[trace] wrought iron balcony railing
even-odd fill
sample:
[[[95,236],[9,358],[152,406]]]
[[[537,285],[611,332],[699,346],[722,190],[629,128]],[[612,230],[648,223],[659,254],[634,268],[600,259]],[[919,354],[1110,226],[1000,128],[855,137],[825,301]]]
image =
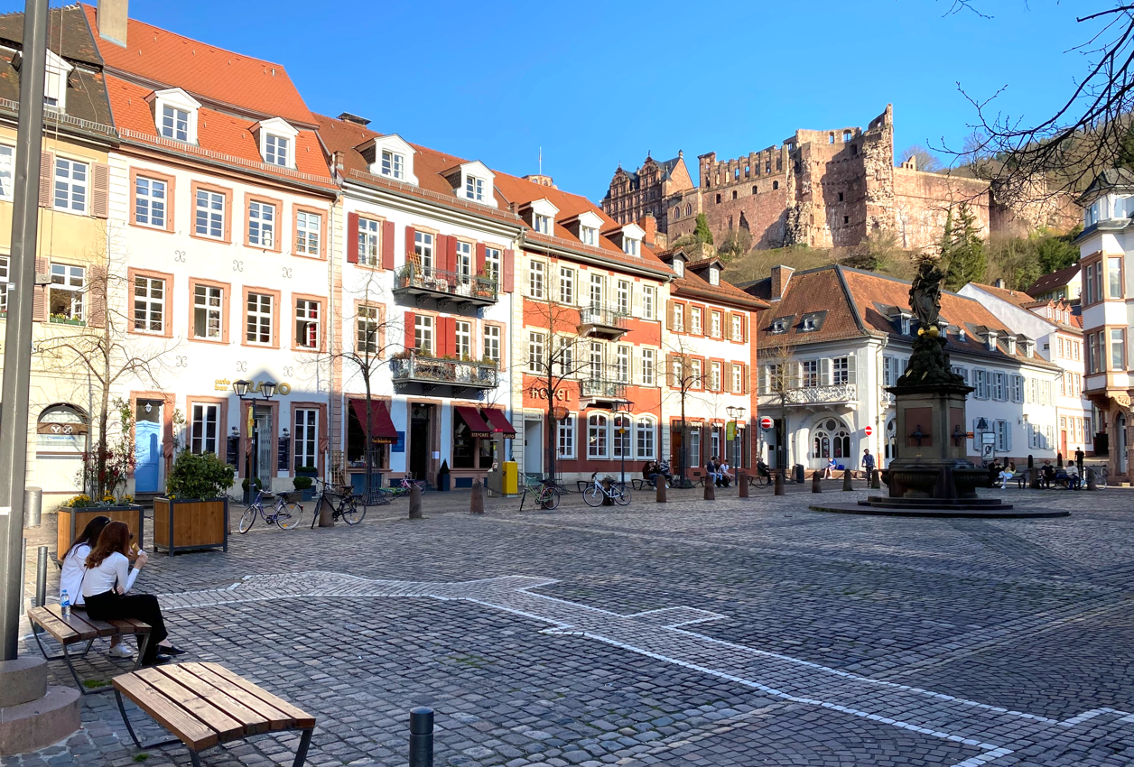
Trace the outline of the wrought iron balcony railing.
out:
[[[596,304],[591,304],[580,309],[580,326],[589,326],[596,329],[623,332],[628,328],[629,311],[613,306],[608,306]]]
[[[494,304],[498,298],[498,286],[496,278],[465,274],[460,272],[443,271],[413,263],[409,263],[396,271],[394,292],[430,296],[468,304],[483,305]]]
[[[788,404],[814,404],[847,402],[857,400],[856,384],[837,384],[833,385],[802,387],[790,390],[785,398]]]
[[[612,370],[599,375],[593,375],[589,372],[584,374],[585,378],[580,381],[580,395],[585,398],[614,399],[622,399],[625,395],[627,382],[620,380]]]
[[[444,385],[460,388],[490,389],[497,387],[498,377],[498,370],[495,363],[432,358],[412,353],[405,357],[391,359],[391,374],[393,381],[401,383],[412,382],[433,386]]]

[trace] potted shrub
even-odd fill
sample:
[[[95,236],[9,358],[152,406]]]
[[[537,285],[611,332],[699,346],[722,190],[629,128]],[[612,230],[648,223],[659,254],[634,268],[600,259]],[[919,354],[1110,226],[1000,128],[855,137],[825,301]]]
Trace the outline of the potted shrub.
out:
[[[263,489],[263,483],[259,477],[253,477],[251,480],[251,485],[255,488],[255,492],[250,492],[250,482],[248,478],[245,478],[242,482],[242,488],[244,492],[244,503],[249,504],[251,503],[256,493]]]
[[[154,499],[154,547],[171,555],[181,551],[220,547],[227,552],[228,516],[228,498],[225,494],[235,478],[235,470],[211,453],[199,454],[183,451],[177,456],[167,482],[167,495]]]
[[[61,558],[69,549],[75,539],[92,519],[99,516],[106,516],[112,520],[126,523],[134,537],[133,541],[141,546],[144,539],[144,511],[142,506],[133,504],[133,498],[127,495],[117,498],[109,494],[105,496],[101,504],[95,504],[87,494],[80,494],[62,503],[58,509],[56,558]]]
[[[446,492],[450,490],[450,469],[447,463],[444,459],[438,473],[438,490]]]
[[[292,480],[296,491],[300,492],[301,500],[310,500],[314,498],[314,491],[312,487],[314,483],[313,478],[308,476],[297,476]]]

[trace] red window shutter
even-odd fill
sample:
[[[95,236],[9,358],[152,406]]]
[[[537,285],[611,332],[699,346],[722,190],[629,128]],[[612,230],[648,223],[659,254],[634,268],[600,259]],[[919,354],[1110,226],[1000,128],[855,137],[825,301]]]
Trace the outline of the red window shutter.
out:
[[[382,227],[381,262],[383,268],[392,270],[394,267],[394,223],[391,221],[384,221]]]
[[[108,218],[109,178],[109,166],[104,163],[94,163],[92,171],[92,215],[98,218]]]
[[[353,213],[348,213],[347,230],[346,236],[347,240],[347,259],[348,263],[358,264],[359,260],[358,242],[359,222],[359,214]]]
[[[48,311],[47,286],[41,286],[37,285],[34,289],[33,294],[33,320],[44,322],[48,320]],[[35,262],[35,271],[37,275],[47,274],[50,270],[49,259],[36,257]]]
[[[404,316],[404,328],[405,332],[404,341],[404,348],[408,351],[415,349],[415,312],[406,312]]]
[[[503,265],[502,269],[503,275],[503,291],[510,293],[514,291],[514,250],[506,249],[503,253]]]
[[[666,319],[666,326],[667,330],[674,331],[675,302],[671,300],[667,300]]]
[[[41,156],[39,206],[48,208],[52,207],[52,196],[54,176],[54,154],[50,152],[42,152]]]
[[[446,270],[454,274],[457,270],[457,238],[453,236],[449,236],[447,243],[447,263]]]
[[[106,324],[108,280],[107,267],[95,266],[90,269],[87,279],[87,288],[89,303],[89,324],[96,328],[103,328]]]
[[[434,269],[443,272],[448,271],[447,260],[447,252],[448,236],[442,235],[437,235],[434,239],[434,261],[433,265]]]
[[[415,228],[411,226],[407,226],[405,229],[405,248],[406,262],[411,263],[415,254],[415,238],[416,232]]]
[[[486,259],[486,247],[484,243],[477,243],[476,248],[476,258],[475,271],[477,275],[483,274],[484,272]]]

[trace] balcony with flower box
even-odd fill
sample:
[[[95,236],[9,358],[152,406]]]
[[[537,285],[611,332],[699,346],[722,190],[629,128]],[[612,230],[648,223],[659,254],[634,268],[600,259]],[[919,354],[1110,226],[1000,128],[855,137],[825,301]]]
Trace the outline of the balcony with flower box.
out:
[[[449,358],[436,358],[424,356],[413,351],[403,355],[392,358],[390,362],[391,376],[395,385],[420,385],[423,391],[430,391],[439,386],[449,387],[453,396],[467,389],[480,390],[495,389],[498,383],[498,364],[492,361],[482,362]]]
[[[401,296],[413,296],[418,307],[422,306],[428,298],[435,300],[440,308],[450,304],[480,307],[494,305],[498,299],[498,285],[495,277],[472,275],[463,273],[438,270],[411,262],[396,271],[393,294]]]
[[[616,307],[596,304],[591,304],[580,309],[580,323],[578,329],[579,335],[584,337],[588,336],[616,340],[628,331],[629,310]]]

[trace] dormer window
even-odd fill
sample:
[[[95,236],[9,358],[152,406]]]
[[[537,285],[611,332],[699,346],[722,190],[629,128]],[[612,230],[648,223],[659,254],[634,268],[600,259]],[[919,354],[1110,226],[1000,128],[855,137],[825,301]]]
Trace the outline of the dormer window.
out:
[[[534,228],[536,232],[547,235],[551,235],[552,225],[552,219],[550,216],[536,213],[534,216]]]
[[[299,131],[280,118],[273,118],[259,123],[253,128],[254,132],[258,132],[261,156],[266,164],[282,167],[295,168],[294,158],[295,140]]]
[[[816,330],[815,321],[813,317],[804,317],[801,324],[801,331],[806,332],[810,332]]]
[[[184,142],[189,142],[189,112],[171,105],[163,105],[160,130],[162,136]]]
[[[400,180],[404,179],[405,171],[405,157],[403,154],[388,150],[381,151],[381,175]]]
[[[996,351],[997,349],[998,334],[993,331],[989,331],[987,335],[986,343],[988,351]]]
[[[1007,353],[1011,355],[1016,355],[1016,339],[1012,337],[1008,337],[1006,340]]]
[[[714,266],[709,269],[709,282],[711,285],[718,286],[720,283],[720,270]]]
[[[581,226],[579,239],[583,244],[593,246],[597,245],[598,229],[594,227]]]
[[[46,73],[44,89],[44,106],[62,112],[66,111],[66,101],[67,79],[73,67],[50,50],[47,52]]]
[[[290,140],[284,137],[270,134],[265,138],[265,162],[284,167],[290,167]]]
[[[959,326],[957,333],[957,338],[959,342],[963,342],[967,339],[967,334],[966,330],[963,326]]]
[[[1024,339],[1020,341],[1021,354],[1025,357],[1031,357],[1034,349],[1034,342],[1029,339]]]
[[[623,249],[626,254],[633,256],[640,256],[640,240],[631,238],[624,238],[623,243]]]
[[[485,197],[485,184],[483,179],[470,175],[466,175],[465,186],[465,197],[476,202],[483,202]]]
[[[200,103],[183,90],[175,88],[152,92],[147,98],[151,103],[156,128],[160,136],[167,139],[192,144],[197,144],[197,122]]]
[[[910,315],[903,313],[900,317],[900,321],[901,335],[911,335],[911,323],[912,319]]]
[[[442,173],[449,183],[455,196],[483,205],[493,207],[497,207],[497,202],[493,194],[495,175],[487,166],[477,160],[452,167]]]
[[[771,325],[771,333],[776,334],[786,333],[786,321],[783,319],[774,319]]]
[[[396,133],[374,139],[373,153],[371,157],[369,147],[363,147],[363,154],[370,162],[369,170],[373,174],[387,178],[416,185],[417,181],[413,171],[413,158],[416,151]]]
[[[684,277],[684,268],[685,264],[683,260],[679,259],[675,259],[673,263],[673,269],[675,273],[678,277]]]

